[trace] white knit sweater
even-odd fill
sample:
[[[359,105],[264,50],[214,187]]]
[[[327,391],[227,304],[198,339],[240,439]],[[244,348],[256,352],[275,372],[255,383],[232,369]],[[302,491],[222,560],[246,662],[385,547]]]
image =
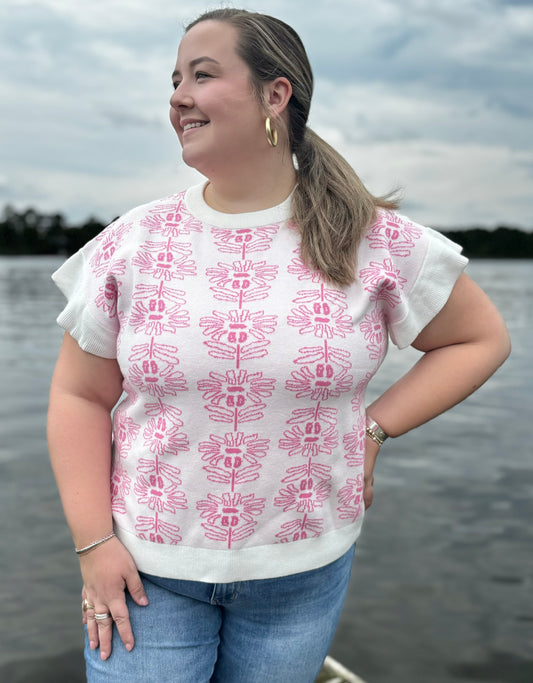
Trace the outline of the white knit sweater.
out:
[[[114,446],[111,488],[116,533],[132,554],[140,571],[166,577],[218,582],[274,577],[312,569],[335,560],[349,548],[360,532],[364,514],[362,497],[365,436],[364,390],[386,354],[388,335],[400,348],[408,346],[443,306],[466,262],[457,245],[398,214],[382,211],[360,246],[357,282],[348,288],[335,287],[307,268],[299,256],[299,232],[290,222],[290,200],[265,211],[235,215],[215,212],[203,201],[203,183],[184,192],[132,209],[68,260],[52,277],[69,301],[57,321],[90,353],[118,360],[124,379],[124,394],[114,413]]]

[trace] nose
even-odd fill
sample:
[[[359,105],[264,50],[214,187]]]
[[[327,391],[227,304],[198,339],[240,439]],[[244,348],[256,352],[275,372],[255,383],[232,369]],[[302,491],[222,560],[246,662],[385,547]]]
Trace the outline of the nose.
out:
[[[190,108],[193,104],[193,100],[190,94],[186,90],[183,83],[180,83],[175,89],[171,96],[170,102],[171,107],[178,111],[182,108]]]

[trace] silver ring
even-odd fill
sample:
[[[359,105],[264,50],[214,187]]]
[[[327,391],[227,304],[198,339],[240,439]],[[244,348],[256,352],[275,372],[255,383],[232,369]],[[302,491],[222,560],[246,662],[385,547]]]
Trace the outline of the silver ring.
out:
[[[106,613],[96,613],[94,616],[95,620],[99,621],[104,620],[108,618],[111,618],[111,614],[108,612]]]

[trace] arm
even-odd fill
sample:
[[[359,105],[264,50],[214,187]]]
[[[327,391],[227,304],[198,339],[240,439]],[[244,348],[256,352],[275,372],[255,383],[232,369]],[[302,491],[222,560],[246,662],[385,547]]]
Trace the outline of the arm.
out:
[[[113,529],[110,488],[111,454],[111,410],[122,393],[122,377],[117,361],[94,356],[81,350],[76,341],[67,333],[64,338],[52,381],[48,417],[48,438],[50,457],[66,516],[76,547],[84,547],[110,533]],[[129,650],[134,646],[124,594],[126,586],[137,603],[145,604],[146,599],[142,585],[132,558],[116,537],[80,557],[81,573],[85,583],[84,592],[97,613],[111,613],[124,643]],[[87,623],[92,647],[96,648],[99,642],[103,660],[110,655],[112,620],[104,620],[97,625],[91,617]]]
[[[459,278],[446,304],[438,314],[421,332],[411,346],[425,353],[412,369],[369,406],[366,412],[391,436],[399,436],[439,415],[463,400],[481,386],[508,357],[511,347],[508,333],[500,314],[485,293],[467,276],[463,274]],[[379,448],[368,438],[369,458],[365,465],[365,479],[370,489],[368,496],[371,500],[371,484],[373,468]]]

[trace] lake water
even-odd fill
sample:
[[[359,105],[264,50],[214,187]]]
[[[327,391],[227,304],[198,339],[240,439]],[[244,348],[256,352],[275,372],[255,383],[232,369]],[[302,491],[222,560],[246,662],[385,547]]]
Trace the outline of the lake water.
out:
[[[513,338],[513,354],[500,371],[475,395],[445,415],[384,447],[376,472],[375,498],[357,549],[350,590],[331,653],[369,683],[459,683],[469,681],[533,683],[533,403],[533,364],[531,358],[533,327],[533,261],[473,261],[466,271],[484,288],[501,310]],[[45,424],[48,388],[62,333],[54,321],[64,301],[50,281],[50,274],[63,260],[57,257],[0,258],[0,355],[2,386],[0,401],[0,516],[2,527],[2,552],[0,562],[0,679],[3,683],[82,682],[79,570],[50,469],[45,442]],[[414,350],[398,352],[394,348],[374,381],[369,399],[384,389],[418,357]]]

